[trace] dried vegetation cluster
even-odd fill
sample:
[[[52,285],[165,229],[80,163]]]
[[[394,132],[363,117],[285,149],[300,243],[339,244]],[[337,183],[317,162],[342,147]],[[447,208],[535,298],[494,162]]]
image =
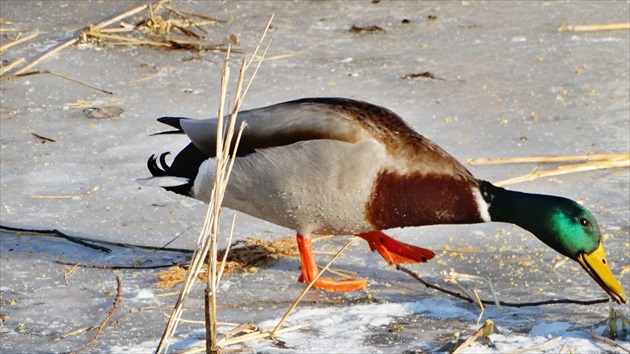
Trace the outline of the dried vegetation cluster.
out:
[[[240,46],[238,38],[233,34],[226,38],[217,39],[212,37],[208,30],[209,25],[224,24],[228,21],[190,12],[177,8],[177,3],[163,0],[153,3],[148,3],[137,7],[97,24],[89,24],[74,37],[43,53],[38,57],[28,62],[25,57],[20,57],[0,67],[0,75],[11,74],[1,78],[4,80],[22,76],[45,73],[52,73],[48,71],[30,71],[40,63],[66,48],[73,45],[85,46],[93,44],[100,45],[144,45],[174,49],[186,49],[200,51],[214,51],[225,52],[229,46],[234,47]],[[14,21],[0,18],[1,32],[7,42],[0,47],[0,54],[15,46],[21,45],[37,37],[39,32],[23,34]],[[231,52],[239,52],[232,47]]]
[[[294,255],[298,252],[294,238],[290,236],[280,239],[268,241],[255,238],[249,238],[243,241],[237,241],[232,244],[226,256],[226,248],[217,253],[217,259],[222,259],[226,257],[223,274],[225,276],[239,269],[256,267],[269,264],[281,257],[296,258]],[[159,280],[157,286],[163,288],[168,288],[183,281],[189,268],[188,265],[175,265],[158,273]],[[207,259],[206,266],[202,268],[203,271],[197,276],[196,281],[205,283],[207,280]]]

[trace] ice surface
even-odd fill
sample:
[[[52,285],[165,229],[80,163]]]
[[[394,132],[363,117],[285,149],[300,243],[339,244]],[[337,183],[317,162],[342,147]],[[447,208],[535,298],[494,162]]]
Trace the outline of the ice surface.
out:
[[[557,32],[559,25],[628,22],[628,2],[490,2],[476,1],[444,2],[219,2],[177,2],[176,7],[229,21],[207,27],[207,41],[225,44],[234,33],[245,52],[252,51],[269,16],[275,13],[269,53],[244,103],[247,109],[308,96],[344,96],[387,106],[457,158],[551,155],[630,151],[629,31]],[[55,229],[101,242],[124,243],[135,247],[98,243],[113,250],[107,254],[54,237],[27,233],[0,233],[0,352],[65,352],[81,348],[93,337],[94,331],[53,340],[78,329],[98,325],[111,309],[116,292],[116,275],[122,276],[122,304],[112,320],[141,307],[174,304],[176,290],[156,288],[156,269],[119,269],[76,268],[55,262],[111,266],[148,267],[185,262],[195,244],[206,208],[202,203],[134,182],[148,175],[145,162],[152,154],[179,151],[187,142],[183,136],[148,136],[165,128],[154,119],[165,115],[204,118],[216,115],[222,53],[139,47],[92,45],[68,48],[35,68],[64,74],[115,93],[110,95],[46,74],[0,81],[0,224],[22,228]],[[312,322],[308,328],[279,336],[287,350],[266,341],[243,344],[257,352],[413,352],[443,348],[459,331],[463,338],[477,330],[478,307],[430,290],[392,268],[358,242],[334,265],[368,279],[370,300],[365,292],[338,295],[311,291],[287,323]],[[576,263],[568,262],[552,272],[558,255],[522,229],[510,225],[490,224],[412,228],[389,231],[393,237],[438,251],[436,258],[427,264],[408,266],[426,280],[448,288],[440,272],[452,270],[490,277],[501,301],[530,302],[561,298],[592,300],[606,296]],[[481,322],[492,318],[500,332],[491,336],[495,350],[476,342],[466,352],[501,352],[530,347],[560,336],[560,340],[541,349],[556,354],[567,340],[565,352],[621,351],[596,341],[579,330],[595,328],[601,334],[608,315],[608,304],[590,306],[558,305],[527,308],[487,307]],[[594,213],[606,237],[607,257],[616,276],[630,261],[630,172],[624,168],[566,175],[510,186],[514,189],[561,195],[578,200]],[[39,32],[39,37],[1,53],[3,66],[23,56],[30,62],[46,50],[78,34],[78,30],[128,10],[142,2],[61,2],[1,1],[0,18],[11,21],[9,37]],[[219,295],[220,321],[273,326],[304,287],[296,281],[299,263],[282,259],[255,272],[240,272],[225,279]],[[90,350],[94,352],[152,352],[164,328],[166,308],[137,311],[107,329]],[[234,237],[280,238],[292,231],[240,214]],[[469,166],[474,175],[492,182],[548,166],[524,165]],[[174,348],[186,348],[199,343],[205,334],[200,324],[186,323],[179,326]],[[120,107],[125,111],[117,118],[96,119],[68,104],[87,101],[90,107]],[[486,284],[463,281],[464,287],[477,288],[481,298],[492,298]],[[374,33],[349,33],[351,26],[381,26],[385,31]],[[429,72],[442,79],[403,79],[403,75]],[[326,251],[338,249],[345,238],[318,243]],[[194,290],[188,305],[202,305],[202,285]],[[184,318],[203,320],[201,309],[188,309]],[[44,143],[30,132],[56,140]],[[619,279],[629,292],[628,275]],[[628,349],[628,336],[616,340]],[[233,212],[224,211],[227,226]],[[627,305],[616,307],[629,314]],[[242,57],[235,55],[234,68]]]

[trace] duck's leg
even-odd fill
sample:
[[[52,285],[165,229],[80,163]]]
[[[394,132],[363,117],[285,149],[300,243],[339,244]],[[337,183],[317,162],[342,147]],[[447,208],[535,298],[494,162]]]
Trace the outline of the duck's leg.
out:
[[[304,282],[308,284],[317,276],[318,272],[317,266],[312,253],[310,237],[297,234],[297,242],[301,260],[302,268],[302,274],[299,279],[300,282]],[[361,279],[335,280],[331,278],[325,278],[319,277],[313,285],[316,288],[327,291],[340,292],[356,291],[365,288],[367,285],[367,281]]]
[[[376,251],[386,260],[388,264],[393,265],[403,263],[414,263],[425,262],[433,258],[435,254],[430,250],[403,243],[392,238],[380,231],[375,231],[356,235],[366,240],[369,244],[371,250]]]

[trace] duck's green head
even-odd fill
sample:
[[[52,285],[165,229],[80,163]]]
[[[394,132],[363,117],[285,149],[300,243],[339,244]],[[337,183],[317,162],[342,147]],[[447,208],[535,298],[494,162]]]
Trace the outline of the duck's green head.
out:
[[[484,198],[489,205],[489,213],[492,221],[500,221],[513,223],[531,232],[539,239],[558,252],[580,263],[585,270],[610,296],[613,300],[619,303],[625,303],[627,299],[625,292],[610,270],[607,262],[599,228],[597,222],[591,213],[579,204],[569,199],[553,196],[523,193],[508,191],[485,182],[481,186],[481,191]]]
[[[599,228],[595,218],[583,207],[574,201],[562,198],[557,198],[556,206],[549,211],[548,230],[541,230],[546,239],[550,240],[549,245],[556,250],[581,264],[584,269],[611,297],[615,301],[619,303],[625,303],[627,299],[626,295],[620,284],[611,272],[607,262]]]

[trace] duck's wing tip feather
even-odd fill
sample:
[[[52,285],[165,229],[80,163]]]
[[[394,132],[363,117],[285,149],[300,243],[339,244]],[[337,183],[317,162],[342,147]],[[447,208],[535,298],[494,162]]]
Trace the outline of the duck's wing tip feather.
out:
[[[168,125],[180,131],[183,131],[181,124],[182,119],[183,120],[187,120],[189,118],[177,117],[161,117],[156,120],[159,122]]]
[[[135,180],[137,183],[145,186],[160,187],[167,189],[174,187],[178,187],[186,185],[190,183],[188,178],[172,176],[161,176],[157,177],[153,177],[139,178]]]

